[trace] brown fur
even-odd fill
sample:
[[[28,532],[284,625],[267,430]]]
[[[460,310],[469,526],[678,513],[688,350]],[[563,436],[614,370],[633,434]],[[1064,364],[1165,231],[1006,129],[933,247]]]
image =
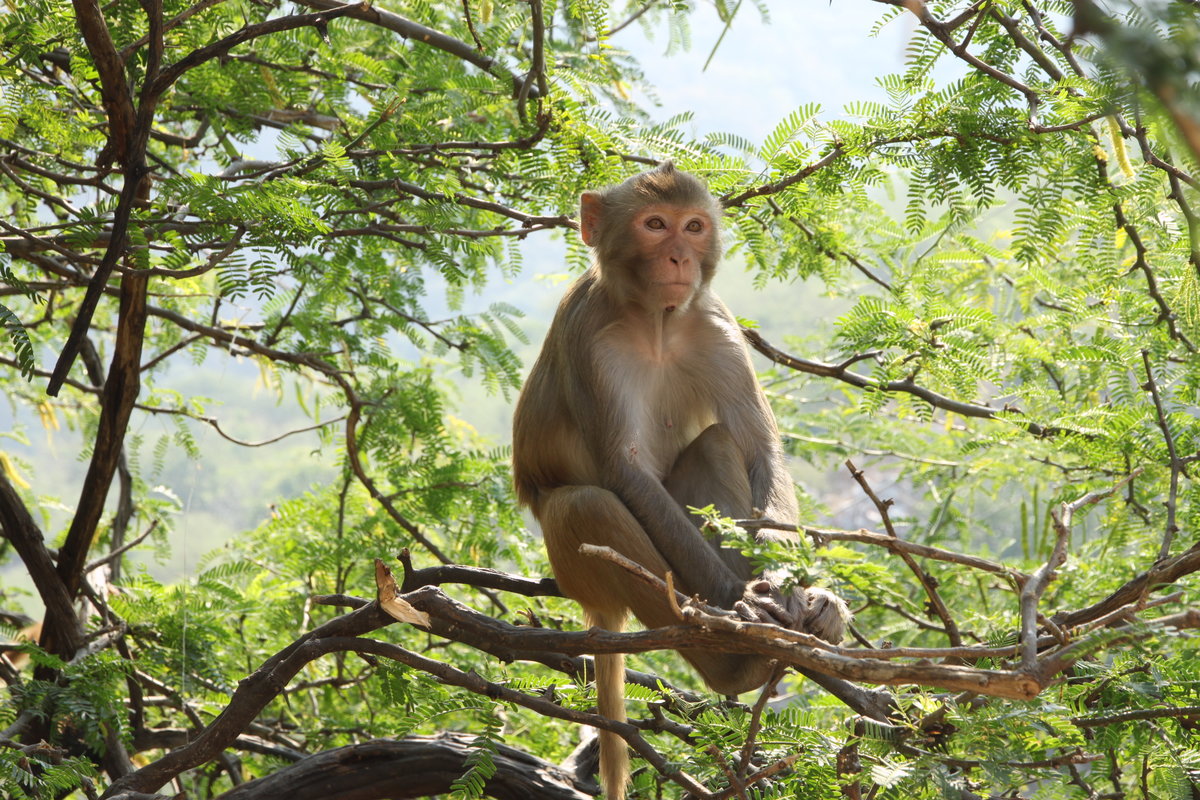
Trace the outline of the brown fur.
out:
[[[792,482],[784,467],[775,421],[757,380],[737,323],[709,287],[720,253],[720,207],[700,181],[669,164],[581,198],[581,234],[597,255],[592,267],[567,290],[519,400],[514,419],[513,467],[517,494],[540,522],[554,573],[564,593],[582,605],[590,625],[620,631],[630,609],[647,628],[675,622],[664,597],[633,580],[611,564],[580,555],[582,543],[610,546],[661,576],[671,570],[680,589],[751,617],[774,620],[840,640],[845,607],[830,594],[811,604],[804,589],[782,596],[771,581],[752,575],[749,563],[739,554],[704,539],[685,507],[714,504],[727,516],[746,518],[758,509],[771,519],[795,523],[797,512]],[[682,653],[714,690],[731,695],[759,687],[769,677],[771,663],[760,657],[685,649]],[[623,655],[601,655],[596,658],[599,713],[624,721]],[[601,732],[601,772],[609,800],[622,800],[628,775],[628,754],[619,736]],[[807,620],[810,606],[823,612],[821,620]]]

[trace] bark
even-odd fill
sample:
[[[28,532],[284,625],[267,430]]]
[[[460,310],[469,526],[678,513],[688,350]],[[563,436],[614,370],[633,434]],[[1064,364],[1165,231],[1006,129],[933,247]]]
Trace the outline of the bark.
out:
[[[401,800],[449,793],[453,783],[466,772],[465,759],[475,749],[473,736],[460,733],[444,733],[436,736],[414,736],[399,740],[376,740],[327,751],[314,755],[265,777],[245,783],[219,796],[220,800],[326,800],[331,797],[340,800]],[[485,784],[484,795],[501,800],[588,800],[594,792],[585,792],[571,775],[555,765],[500,743],[492,757],[497,771]]]

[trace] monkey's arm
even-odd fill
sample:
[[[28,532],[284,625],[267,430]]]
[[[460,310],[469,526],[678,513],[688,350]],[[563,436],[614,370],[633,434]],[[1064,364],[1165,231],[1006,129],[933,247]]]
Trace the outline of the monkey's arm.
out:
[[[720,556],[716,549],[710,545],[658,479],[639,465],[618,457],[612,460],[605,471],[607,487],[620,497],[643,528],[659,552],[671,567],[677,579],[688,592],[697,594],[714,604],[728,608],[743,597],[745,582]]]
[[[739,357],[722,383],[727,396],[722,404],[721,420],[730,430],[743,457],[750,484],[753,507],[766,518],[788,523],[796,523],[798,514],[794,485],[784,460],[780,437],[774,416],[744,348],[739,348]]]

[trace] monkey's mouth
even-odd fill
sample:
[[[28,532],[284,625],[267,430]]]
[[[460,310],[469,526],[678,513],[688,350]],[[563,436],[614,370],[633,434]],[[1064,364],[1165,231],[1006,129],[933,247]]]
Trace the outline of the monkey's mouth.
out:
[[[663,282],[655,285],[662,307],[668,312],[672,312],[679,306],[687,302],[693,290],[692,284],[685,282]]]

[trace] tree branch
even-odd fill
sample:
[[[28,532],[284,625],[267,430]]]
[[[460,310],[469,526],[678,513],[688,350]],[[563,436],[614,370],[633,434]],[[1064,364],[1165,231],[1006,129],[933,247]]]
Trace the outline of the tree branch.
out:
[[[490,75],[510,82],[514,95],[521,90],[522,78],[512,73],[498,60],[478,51],[470,44],[396,14],[363,2],[348,13],[353,18],[368,22],[396,33],[403,37],[443,51],[477,67]],[[317,9],[329,9],[343,7],[335,0],[295,0],[301,5]],[[532,88],[527,96],[538,97],[541,93]]]
[[[957,625],[937,590],[937,583],[929,573],[920,566],[910,554],[902,550],[898,550],[899,555],[918,580],[929,600],[929,606],[941,621],[952,647],[962,647],[963,641]],[[888,509],[892,503],[890,499],[886,501],[881,500],[875,493],[867,481],[865,476],[848,458],[845,463],[852,476],[875,506],[890,536],[896,540],[900,539],[892,525]]]
[[[1010,408],[1000,409],[954,400],[920,386],[910,379],[882,382],[849,370],[847,364],[836,365],[813,361],[794,356],[777,349],[765,340],[758,332],[748,328],[742,328],[742,333],[753,348],[772,361],[797,371],[822,377],[834,378],[859,388],[870,389],[883,392],[905,392],[926,401],[932,406],[968,417],[1009,421],[997,415],[1003,413],[1020,415],[1020,410]],[[1063,429],[1055,427],[1044,427],[1032,421],[1021,426],[1030,434],[1041,437],[1062,433]]]
[[[379,739],[333,749],[311,756],[262,778],[250,781],[218,796],[220,800],[329,800],[331,776],[337,775],[337,796],[364,800],[406,800],[450,794],[456,779],[462,774],[467,756],[476,749],[474,736],[466,733],[444,732],[434,736],[409,736],[399,740]],[[496,743],[492,759],[496,771],[485,783],[483,795],[500,800],[592,800],[592,794],[582,789],[572,776],[555,765],[502,743]]]
[[[166,69],[152,83],[150,90],[154,97],[160,96],[174,85],[186,72],[226,53],[240,44],[269,35],[308,26],[319,27],[331,20],[346,16],[356,17],[370,6],[366,3],[350,3],[331,2],[327,3],[302,3],[307,5],[324,6],[324,10],[316,13],[283,16],[246,26],[219,40],[189,53]]]
[[[1165,504],[1167,517],[1165,531],[1159,553],[1159,560],[1165,559],[1169,554],[1174,537],[1178,530],[1176,519],[1176,510],[1180,473],[1185,469],[1176,449],[1175,439],[1168,422],[1164,405],[1155,380],[1148,350],[1144,349],[1141,352],[1147,379],[1141,388],[1150,393],[1156,413],[1156,420],[1165,442],[1168,452],[1170,477],[1168,495]]]
[[[57,620],[62,649],[72,656],[83,644],[83,631],[74,612],[73,599],[57,572],[53,559],[45,545],[43,534],[7,477],[4,470],[0,470],[0,534],[10,542],[24,564],[46,608],[46,619]]]

